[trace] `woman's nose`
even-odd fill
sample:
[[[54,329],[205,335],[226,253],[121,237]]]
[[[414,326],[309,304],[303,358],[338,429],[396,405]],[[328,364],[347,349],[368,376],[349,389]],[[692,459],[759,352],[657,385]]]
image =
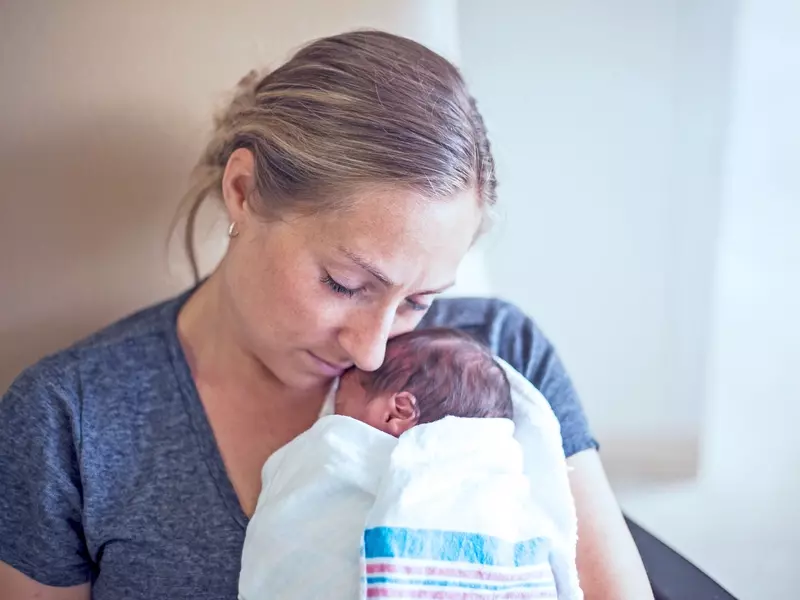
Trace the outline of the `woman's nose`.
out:
[[[339,343],[359,370],[374,371],[382,365],[385,356],[386,346],[394,320],[394,310],[382,310],[380,311],[359,311],[350,322],[340,333]]]

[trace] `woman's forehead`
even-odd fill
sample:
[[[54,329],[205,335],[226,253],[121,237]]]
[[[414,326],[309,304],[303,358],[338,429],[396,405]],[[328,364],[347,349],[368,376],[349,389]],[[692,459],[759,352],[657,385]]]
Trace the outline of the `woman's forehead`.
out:
[[[418,252],[431,254],[452,252],[463,254],[469,247],[481,223],[482,213],[473,193],[466,193],[443,199],[428,199],[416,192],[400,189],[379,189],[366,191],[354,197],[346,209],[323,213],[318,216],[317,226],[331,236],[340,238],[342,243],[352,254],[368,259],[388,260],[400,251],[404,254]]]

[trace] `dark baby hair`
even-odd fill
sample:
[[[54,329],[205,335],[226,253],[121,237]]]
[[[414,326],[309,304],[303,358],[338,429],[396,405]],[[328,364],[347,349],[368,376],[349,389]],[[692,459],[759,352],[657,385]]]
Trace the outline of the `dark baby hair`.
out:
[[[418,424],[428,423],[450,416],[480,418],[513,418],[513,412],[509,381],[503,369],[494,359],[489,350],[467,334],[454,329],[437,328],[413,331],[396,337],[388,341],[385,362],[375,372],[362,372],[360,376],[362,385],[370,396],[407,391],[417,398]]]

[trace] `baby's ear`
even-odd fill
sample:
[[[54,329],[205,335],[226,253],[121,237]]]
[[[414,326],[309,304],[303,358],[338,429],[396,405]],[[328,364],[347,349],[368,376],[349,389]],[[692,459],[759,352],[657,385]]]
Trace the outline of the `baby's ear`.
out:
[[[402,391],[392,396],[390,402],[389,418],[387,425],[390,434],[398,436],[417,424],[419,415],[417,405],[417,401],[414,395],[406,391]]]

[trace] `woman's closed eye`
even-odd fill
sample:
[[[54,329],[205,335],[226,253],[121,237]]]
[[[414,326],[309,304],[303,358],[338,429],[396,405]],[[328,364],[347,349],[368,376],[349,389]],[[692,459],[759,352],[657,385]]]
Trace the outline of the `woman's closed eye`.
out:
[[[422,312],[426,311],[430,308],[430,304],[417,302],[410,298],[407,298],[406,301],[409,306],[412,310]]]
[[[358,288],[354,289],[346,286],[333,279],[329,273],[325,273],[321,279],[321,282],[325,284],[333,291],[338,294],[351,298],[355,296],[363,290],[363,288]]]
[[[364,287],[356,288],[351,288],[335,280],[329,273],[325,273],[321,278],[321,282],[328,286],[335,293],[351,299],[364,291]],[[411,310],[423,312],[430,308],[430,304],[417,301],[408,297],[405,301]]]

